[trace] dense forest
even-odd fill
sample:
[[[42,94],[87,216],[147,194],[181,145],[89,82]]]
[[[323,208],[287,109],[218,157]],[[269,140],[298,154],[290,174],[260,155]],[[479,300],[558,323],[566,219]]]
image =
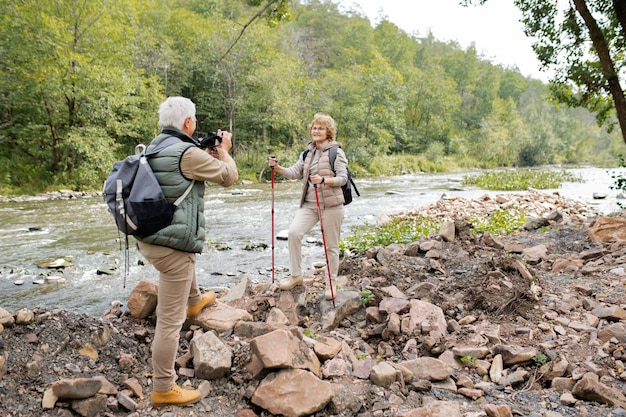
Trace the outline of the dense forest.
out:
[[[598,127],[594,115],[582,108],[567,108],[550,99],[549,85],[523,76],[517,68],[502,67],[481,56],[474,47],[462,48],[458,43],[437,41],[430,33],[407,33],[383,17],[374,24],[358,10],[346,10],[329,0],[293,1],[280,18],[259,18],[263,4],[244,0],[24,0],[0,3],[0,194],[41,191],[59,186],[78,190],[99,189],[113,162],[132,152],[137,143],[145,143],[158,133],[156,110],[166,96],[183,95],[195,101],[198,112],[198,134],[222,128],[234,132],[233,152],[241,171],[240,179],[256,181],[268,175],[266,159],[270,153],[287,163],[294,160],[309,138],[306,127],[316,111],[332,115],[338,123],[338,139],[343,145],[355,176],[398,174],[402,172],[439,171],[474,168],[528,167],[552,164],[591,164],[599,166],[616,166],[624,145],[619,133]]]

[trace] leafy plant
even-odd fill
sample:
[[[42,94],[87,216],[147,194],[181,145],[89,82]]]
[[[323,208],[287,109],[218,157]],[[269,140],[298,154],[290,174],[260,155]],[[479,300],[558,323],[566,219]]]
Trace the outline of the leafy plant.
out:
[[[369,304],[369,299],[372,294],[372,291],[370,290],[362,290],[360,293],[360,300],[361,304],[365,307]]]
[[[340,242],[340,248],[342,252],[348,249],[360,253],[364,253],[370,248],[374,246],[388,246],[391,244],[405,244],[413,242],[429,234],[431,230],[438,229],[440,223],[432,218],[418,216],[410,218],[395,218],[385,224],[378,226],[372,226],[367,224],[360,226],[356,226],[352,228],[353,234]]]
[[[471,363],[475,363],[476,359],[477,358],[470,355],[467,355],[462,357],[461,356],[460,361],[463,363],[469,362]]]
[[[533,355],[532,359],[536,367],[540,367],[546,364],[548,360],[547,356],[543,354],[539,354],[534,356]]]
[[[626,192],[626,175],[623,170],[617,170],[609,171],[609,173],[614,182],[609,188],[614,190],[618,190],[622,192]],[[619,155],[619,168],[626,168],[626,162],[623,155]],[[624,207],[623,203],[617,202],[618,206],[623,209]]]
[[[464,176],[462,183],[464,185],[474,185],[487,190],[501,190],[506,191],[521,190],[525,190],[529,188],[544,189],[559,188],[563,182],[582,182],[582,179],[566,171],[562,171],[558,172],[554,171],[526,169],[504,170],[482,172],[480,175],[470,176]]]
[[[513,232],[525,224],[526,220],[525,216],[522,214],[517,215],[505,210],[494,210],[489,214],[487,218],[471,218],[470,221],[473,226],[472,232],[475,233],[482,231],[483,232],[487,232],[494,235],[504,235]]]

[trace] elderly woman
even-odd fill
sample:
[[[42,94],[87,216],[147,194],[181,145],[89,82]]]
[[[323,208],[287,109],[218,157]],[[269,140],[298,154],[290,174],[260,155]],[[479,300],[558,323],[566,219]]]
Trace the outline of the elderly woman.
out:
[[[332,278],[337,276],[339,265],[339,246],[341,227],[344,216],[344,199],[341,187],[348,181],[347,167],[348,162],[340,143],[336,141],[336,124],[331,116],[317,113],[308,127],[312,139],[307,145],[307,149],[302,153],[295,164],[287,168],[278,164],[275,158],[269,158],[269,166],[288,179],[302,179],[302,190],[299,208],[289,228],[288,237],[290,268],[290,276],[277,282],[278,287],[283,290],[290,290],[299,285],[303,285],[301,250],[303,236],[311,230],[320,220],[320,210],[322,218],[329,267]],[[325,300],[333,300],[335,293],[327,284],[325,294]],[[330,160],[330,149],[337,147],[337,152],[333,167]]]

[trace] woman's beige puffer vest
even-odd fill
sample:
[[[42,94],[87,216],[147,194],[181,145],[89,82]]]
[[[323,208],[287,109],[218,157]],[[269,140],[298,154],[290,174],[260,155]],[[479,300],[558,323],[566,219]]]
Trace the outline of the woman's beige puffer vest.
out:
[[[321,191],[320,206],[326,208],[343,205],[344,201],[343,193],[341,187],[327,186],[318,186],[318,192]],[[325,177],[333,177],[335,176],[330,163],[329,148],[340,146],[338,142],[332,141],[323,149],[318,162],[318,175]],[[315,145],[310,143],[308,148],[309,150],[304,161],[302,194],[300,204],[300,208],[304,204],[309,184],[309,171],[311,162],[315,149]]]

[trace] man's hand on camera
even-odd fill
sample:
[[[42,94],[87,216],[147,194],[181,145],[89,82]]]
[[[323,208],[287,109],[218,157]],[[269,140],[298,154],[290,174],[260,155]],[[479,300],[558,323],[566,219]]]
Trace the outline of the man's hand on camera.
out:
[[[221,142],[217,147],[219,151],[220,147],[223,150],[227,152],[232,148],[232,133],[218,129],[216,133],[218,133],[216,134],[222,138]]]

